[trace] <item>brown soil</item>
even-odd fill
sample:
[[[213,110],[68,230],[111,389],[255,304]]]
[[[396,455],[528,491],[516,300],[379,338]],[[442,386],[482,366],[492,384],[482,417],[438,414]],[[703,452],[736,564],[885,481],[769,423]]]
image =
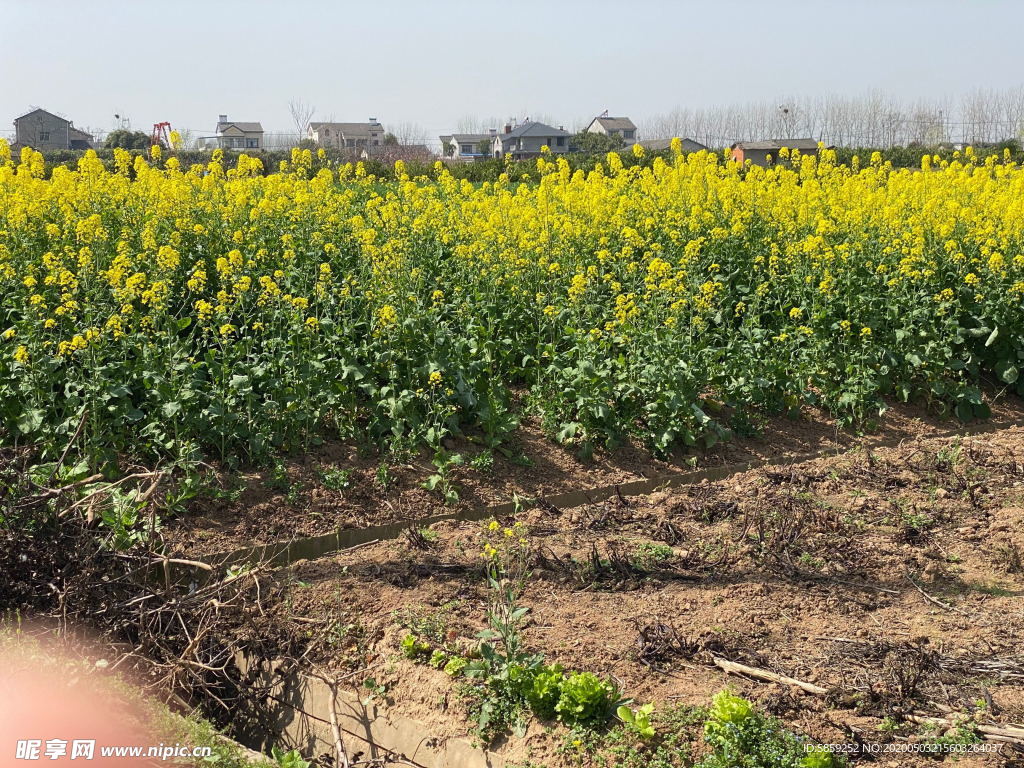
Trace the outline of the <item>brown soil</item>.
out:
[[[923,739],[920,726],[905,721],[906,713],[974,712],[985,723],[1024,723],[1024,427],[965,438],[921,438],[938,425],[907,416],[889,423],[888,433],[912,436],[904,444],[740,473],[725,480],[571,509],[533,509],[519,517],[529,528],[534,568],[523,601],[531,610],[525,637],[530,648],[569,668],[612,676],[635,701],[704,706],[718,690],[730,685],[796,730],[821,742],[906,744]],[[428,532],[294,564],[283,573],[290,584],[261,620],[243,630],[242,639],[302,654],[304,667],[349,671],[353,685],[370,676],[388,685],[387,710],[423,721],[437,739],[469,732],[453,680],[438,670],[400,658],[397,645],[409,622],[450,649],[466,649],[484,623],[487,596],[481,565],[484,525],[439,522]],[[707,461],[732,461],[772,449],[799,452],[840,442],[818,422],[805,422],[756,441],[731,444]],[[592,765],[588,753],[561,754],[566,731],[533,723],[526,736],[498,746],[510,758],[547,766]],[[549,452],[540,483],[585,485],[648,470],[658,464],[601,462],[579,474],[565,454]],[[713,664],[720,657],[826,687],[826,696],[728,675]],[[902,752],[877,755],[878,766],[932,766],[940,760]],[[1006,766],[1015,759],[1006,747],[1001,753],[961,756],[958,766]],[[500,490],[505,493],[525,476],[510,473]],[[900,724],[895,732],[879,729],[886,721]],[[367,507],[350,500],[352,514]]]
[[[913,405],[893,405],[872,434],[860,435],[839,429],[833,419],[823,412],[806,407],[796,418],[779,417],[765,423],[758,437],[737,437],[706,452],[679,453],[664,461],[654,458],[640,446],[628,445],[583,462],[571,448],[548,441],[536,425],[526,424],[517,433],[515,445],[495,452],[490,469],[475,469],[469,462],[484,451],[480,445],[465,439],[449,441],[448,450],[462,454],[467,462],[452,472],[460,500],[450,505],[420,485],[435,471],[426,453],[407,463],[386,465],[389,479],[383,487],[376,476],[382,457],[361,455],[356,445],[335,443],[321,446],[314,452],[286,462],[286,478],[273,479],[273,469],[217,474],[222,493],[205,497],[192,505],[190,512],[168,523],[163,534],[171,551],[190,556],[225,551],[255,543],[261,544],[476,508],[512,500],[515,495],[531,498],[664,476],[670,473],[752,461],[797,457],[830,450],[840,451],[865,442],[887,444],[924,436],[948,434],[953,430],[978,426],[996,428],[1024,422],[1024,404],[1018,398],[990,398],[994,415],[987,421],[966,426]],[[323,471],[350,470],[349,482],[345,489],[333,490],[324,485]]]

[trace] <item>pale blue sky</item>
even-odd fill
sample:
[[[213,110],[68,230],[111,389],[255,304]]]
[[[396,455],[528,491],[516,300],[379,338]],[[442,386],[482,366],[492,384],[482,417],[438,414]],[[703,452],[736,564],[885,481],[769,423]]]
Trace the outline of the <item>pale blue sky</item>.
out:
[[[290,129],[289,100],[296,97],[316,106],[318,119],[361,120],[374,115],[387,126],[413,121],[431,135],[453,130],[462,116],[548,115],[568,127],[605,109],[640,120],[672,109],[831,94],[856,95],[877,89],[911,100],[928,95],[959,95],[976,87],[1009,88],[1024,83],[1024,60],[1019,39],[1024,23],[1022,0],[775,0],[661,1],[545,0],[468,0],[328,2],[324,0],[135,0],[0,0],[0,130],[10,130],[12,119],[35,104],[62,113],[84,128],[111,129],[115,111],[130,116],[134,127],[146,130],[159,119],[202,133],[211,131],[220,112],[238,120],[260,120],[267,131]]]

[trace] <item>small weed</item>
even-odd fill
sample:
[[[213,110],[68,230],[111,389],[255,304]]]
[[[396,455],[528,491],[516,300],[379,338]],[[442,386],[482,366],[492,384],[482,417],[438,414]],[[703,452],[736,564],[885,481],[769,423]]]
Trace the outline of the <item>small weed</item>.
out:
[[[275,746],[271,749],[271,754],[275,764],[281,768],[311,768],[312,763],[303,759],[298,750],[294,750],[285,751]]]
[[[972,723],[965,719],[953,727],[942,730],[942,726],[932,723],[923,724],[918,732],[924,744],[931,745],[942,749],[942,754],[949,752],[953,753],[966,751],[966,747],[984,742]]]
[[[386,462],[381,462],[378,466],[375,472],[375,476],[374,480],[377,486],[386,491],[390,487],[393,482],[393,477]]]
[[[396,622],[405,627],[414,635],[425,638],[436,645],[442,646],[446,644],[454,633],[451,627],[452,616],[460,611],[462,604],[462,600],[454,600],[443,604],[433,609],[422,606],[418,608],[405,609],[394,614]]]
[[[895,733],[899,731],[900,725],[893,717],[886,715],[881,721],[877,727],[877,730],[884,733]]]
[[[675,557],[674,550],[669,546],[664,544],[652,542],[642,542],[637,545],[632,560],[634,566],[640,569],[647,570],[653,567],[666,563]]]
[[[375,678],[371,677],[363,680],[363,688],[368,691],[368,695],[363,701],[364,707],[375,699],[381,700],[385,699],[390,688],[389,684],[379,682]]]
[[[473,458],[470,462],[470,465],[475,469],[482,471],[490,471],[493,467],[494,461],[493,453],[489,450],[484,450]]]
[[[950,471],[960,464],[963,458],[963,451],[962,446],[959,440],[954,440],[951,444],[941,449],[936,453],[935,460],[936,469],[943,471]]]
[[[409,633],[402,638],[400,646],[403,656],[408,659],[414,660],[429,656],[432,652],[431,646],[427,643],[420,640],[415,634]]]
[[[215,485],[208,485],[204,490],[205,494],[212,500],[224,501],[232,503],[236,502],[240,499],[245,487],[244,481],[240,478],[233,476],[226,480],[222,488]]]
[[[287,490],[285,498],[287,505],[294,506],[298,505],[301,499],[304,488],[303,484],[301,482],[297,482],[290,485]]]
[[[900,538],[909,543],[914,543],[925,537],[936,521],[929,515],[919,511],[915,507],[902,504],[897,501],[898,512],[896,517],[895,524],[899,531]]]
[[[291,483],[286,465],[282,461],[278,460],[274,464],[270,471],[270,476],[267,485],[270,489],[281,491],[287,491]]]
[[[617,716],[627,728],[643,739],[652,739],[655,735],[655,730],[650,718],[654,709],[654,704],[648,703],[634,710],[624,705],[618,707]]]
[[[510,459],[513,464],[523,467],[533,467],[535,464],[534,460],[526,454],[522,452],[517,452],[512,455]]]
[[[705,710],[681,705],[650,714],[650,721],[655,735],[646,739],[624,723],[613,726],[604,731],[578,727],[571,730],[559,750],[579,764],[590,765],[600,768],[693,768],[692,745],[699,737],[699,729],[706,716]]]
[[[803,552],[797,559],[799,563],[813,570],[820,570],[825,567],[825,562],[823,559],[814,556],[807,552]]]
[[[454,468],[464,463],[462,455],[457,453],[450,453],[443,448],[438,448],[432,461],[437,471],[428,477],[422,484],[423,488],[430,491],[437,491],[444,499],[447,504],[452,504],[459,500],[459,493],[458,486],[451,481],[451,473]]]
[[[321,471],[319,476],[323,486],[329,490],[340,491],[347,489],[351,486],[352,478],[352,469],[329,468]]]
[[[973,591],[992,596],[1001,597],[1005,597],[1014,596],[1014,592],[999,585],[991,582],[963,582],[964,586]]]
[[[434,542],[438,539],[439,535],[436,531],[428,527],[418,528],[410,527],[405,529],[405,538],[410,547],[420,550],[428,550]]]

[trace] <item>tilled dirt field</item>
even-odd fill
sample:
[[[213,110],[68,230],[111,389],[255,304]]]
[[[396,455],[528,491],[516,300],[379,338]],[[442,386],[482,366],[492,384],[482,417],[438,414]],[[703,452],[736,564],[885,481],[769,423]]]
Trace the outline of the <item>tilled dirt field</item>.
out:
[[[665,708],[705,705],[716,692],[730,685],[796,730],[826,744],[880,744],[885,752],[854,758],[884,766],[934,765],[938,759],[901,751],[942,734],[914,718],[968,716],[987,727],[1024,721],[1024,427],[969,438],[917,439],[892,448],[853,451],[836,457],[745,472],[723,480],[564,510],[547,505],[521,513],[532,552],[532,573],[523,601],[531,610],[524,637],[528,646],[568,668],[613,677],[627,696]],[[277,575],[283,588],[261,617],[239,629],[239,640],[301,657],[301,668],[351,672],[353,685],[370,676],[385,689],[386,711],[420,719],[433,739],[465,735],[469,729],[453,680],[442,672],[400,658],[397,641],[414,625],[453,649],[466,648],[484,624],[486,597],[480,554],[485,534],[481,523],[443,523],[405,536],[291,566]],[[564,730],[533,723],[523,739],[511,738],[497,750],[507,758],[543,765],[588,765],[598,758],[583,745],[566,747]],[[958,757],[960,766],[1001,766],[1021,757],[1005,746],[999,754],[977,752]],[[805,685],[781,684],[726,672],[730,661],[791,678]],[[691,734],[696,755],[701,752],[698,729]]]
[[[677,453],[662,461],[654,458],[640,446],[626,445],[583,462],[570,446],[559,446],[545,437],[536,425],[526,423],[517,431],[515,443],[485,456],[483,447],[469,436],[447,441],[446,449],[463,457],[465,462],[452,470],[451,482],[459,489],[456,503],[446,504],[438,493],[425,490],[420,484],[435,472],[427,453],[397,464],[360,451],[357,446],[337,443],[319,446],[303,457],[286,460],[275,468],[216,473],[220,490],[191,504],[189,513],[174,520],[163,532],[169,549],[191,556],[222,551],[254,543],[264,543],[463,510],[507,501],[515,496],[536,497],[663,476],[670,473],[741,463],[804,456],[820,451],[845,451],[863,442],[888,443],[947,433],[961,426],[915,405],[893,403],[874,433],[861,439],[841,429],[826,412],[807,407],[797,414],[766,420],[757,436],[737,436],[704,452]],[[992,419],[971,426],[993,428],[1024,423],[1024,404],[1019,399],[992,397]],[[326,473],[344,472],[343,488],[325,481]]]

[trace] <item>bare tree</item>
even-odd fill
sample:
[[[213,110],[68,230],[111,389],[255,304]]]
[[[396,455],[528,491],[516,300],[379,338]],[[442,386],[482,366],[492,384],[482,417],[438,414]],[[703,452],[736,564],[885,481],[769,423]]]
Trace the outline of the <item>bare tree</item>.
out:
[[[194,131],[186,128],[178,131],[180,138],[180,149],[185,150],[196,149],[197,138]]]
[[[314,107],[300,99],[294,98],[289,102],[289,109],[292,120],[296,130],[299,141],[307,137],[310,123],[316,111]]]
[[[485,134],[491,129],[498,127],[504,123],[500,118],[494,117],[481,118],[473,115],[465,115],[457,121],[457,132],[461,134]]]
[[[429,140],[425,129],[417,123],[406,121],[391,126],[389,132],[397,138],[399,144],[403,145],[416,144],[425,144]]]
[[[527,115],[521,119],[520,122],[526,122],[528,121],[541,123],[555,127],[559,125],[555,118],[550,113],[525,111],[521,114]]]
[[[649,138],[689,137],[713,147],[725,146],[735,141],[807,137],[842,146],[883,147],[913,143],[933,145],[953,140],[965,143],[996,142],[1021,136],[1024,131],[1024,87],[999,91],[978,89],[955,100],[933,97],[906,103],[880,91],[872,91],[857,97],[783,98],[766,102],[715,106],[696,110],[677,108],[667,113],[650,117],[641,124],[641,132]]]

